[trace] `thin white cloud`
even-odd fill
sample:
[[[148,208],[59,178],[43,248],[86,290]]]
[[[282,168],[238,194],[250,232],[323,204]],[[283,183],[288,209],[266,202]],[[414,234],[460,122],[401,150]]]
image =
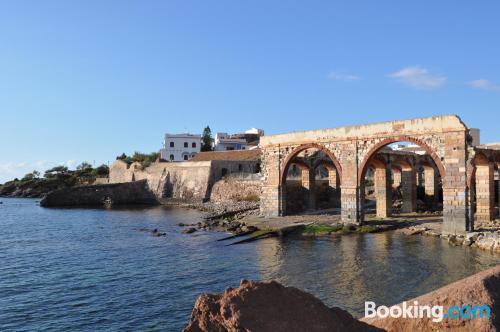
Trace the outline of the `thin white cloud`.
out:
[[[428,69],[417,66],[409,66],[402,69],[389,75],[389,76],[406,85],[419,89],[436,89],[441,87],[445,85],[447,81],[447,77],[445,76],[430,73]]]
[[[488,80],[484,79],[477,79],[479,80],[474,80],[467,83],[467,85],[471,87],[471,88],[484,90],[491,91],[496,91],[500,92],[500,85],[498,85]]]
[[[335,72],[331,72],[328,76],[329,79],[339,81],[356,81],[362,79],[359,76],[351,74],[339,72],[333,71]]]
[[[59,165],[65,166],[69,168],[70,169],[74,168],[78,164],[77,161],[73,160],[66,160],[68,161],[61,162]]]

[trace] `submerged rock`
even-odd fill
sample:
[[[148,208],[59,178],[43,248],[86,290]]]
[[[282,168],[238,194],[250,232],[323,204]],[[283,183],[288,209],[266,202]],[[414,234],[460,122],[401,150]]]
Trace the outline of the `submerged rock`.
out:
[[[207,294],[202,294],[197,300],[193,309],[190,321],[184,332],[224,331],[261,332],[328,331],[382,331],[357,320],[344,310],[337,308],[329,308],[318,299],[313,296],[294,287],[286,287],[274,281],[266,282],[255,282],[243,280],[237,289],[228,289],[221,295]]]
[[[189,228],[188,228],[182,231],[182,233],[186,234],[190,234],[195,232],[198,230],[195,228],[191,227]]]
[[[403,233],[406,235],[415,235],[422,234],[428,230],[426,227],[417,227],[413,226],[403,230]]]
[[[431,318],[414,319],[410,318],[363,318],[362,321],[388,331],[412,331],[497,331],[500,327],[500,264],[498,266],[453,283],[437,290],[411,300],[407,300],[408,305],[412,305],[416,300],[420,305],[439,306],[443,306],[445,314],[450,306],[475,305],[488,305],[491,310],[491,318],[445,318],[439,322],[433,322]]]
[[[166,236],[166,233],[165,232],[161,232],[157,230],[159,229],[154,229],[152,232],[153,236],[159,237],[164,236]]]

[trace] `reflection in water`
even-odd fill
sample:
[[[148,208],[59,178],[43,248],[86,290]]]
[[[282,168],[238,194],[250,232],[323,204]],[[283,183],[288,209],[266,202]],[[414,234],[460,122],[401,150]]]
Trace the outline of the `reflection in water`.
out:
[[[259,264],[263,279],[275,279],[285,284],[305,290],[320,298],[330,306],[338,306],[358,315],[362,315],[365,301],[370,300],[380,304],[392,305],[430,291],[499,263],[500,257],[471,248],[455,247],[451,246],[445,241],[438,238],[419,236],[407,236],[393,232],[360,235],[358,234],[317,238],[299,238],[269,239],[257,242],[256,248]]]
[[[399,235],[391,232],[375,234],[338,236],[319,238],[298,238],[270,239],[233,246],[216,241],[227,234],[200,231],[189,235],[182,234],[178,223],[190,224],[201,220],[198,211],[160,207],[127,209],[43,209],[31,199],[3,199],[0,209],[0,324],[3,330],[48,331],[52,330],[93,331],[101,330],[178,331],[184,327],[189,318],[195,299],[201,292],[220,292],[231,286],[237,286],[241,279],[276,279],[281,282],[311,292],[331,306],[339,306],[358,314],[362,312],[365,300],[373,300],[380,304],[393,304],[439,287],[498,263],[499,257],[471,248],[453,247],[438,238]],[[139,229],[156,229],[166,233],[166,237],[156,237]]]

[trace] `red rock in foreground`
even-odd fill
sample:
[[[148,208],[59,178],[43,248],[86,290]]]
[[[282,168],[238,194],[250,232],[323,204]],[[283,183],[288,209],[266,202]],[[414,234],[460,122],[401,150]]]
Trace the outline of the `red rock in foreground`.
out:
[[[495,331],[500,330],[500,265],[495,267],[458,281],[414,299],[406,301],[410,304],[417,300],[420,305],[443,305],[445,314],[450,306],[475,305],[488,305],[491,309],[491,319],[483,318],[461,319],[445,318],[440,322],[434,322],[428,318],[422,319],[384,318],[363,318],[362,321],[391,332],[396,331],[473,331],[478,332]]]
[[[318,299],[307,293],[292,287],[286,287],[276,282],[255,282],[243,280],[238,288],[226,290],[222,295],[202,294],[197,300],[189,324],[183,331],[188,332],[208,331],[212,332],[233,331],[257,332],[304,331],[314,332],[325,331],[333,332],[338,331],[382,331],[357,320],[344,310],[337,308],[329,308]]]

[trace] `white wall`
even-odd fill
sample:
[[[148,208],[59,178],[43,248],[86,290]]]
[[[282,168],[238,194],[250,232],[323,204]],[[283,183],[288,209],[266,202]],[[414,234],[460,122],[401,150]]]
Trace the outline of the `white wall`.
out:
[[[190,160],[194,155],[200,152],[201,146],[201,138],[198,136],[191,136],[169,135],[165,135],[164,148],[160,150],[161,158],[168,161],[171,160],[171,154],[174,158],[173,161],[182,161],[186,160],[183,156],[187,156],[187,160]],[[171,143],[175,144],[171,147]],[[185,147],[185,143],[187,143],[187,147]],[[195,144],[195,147],[192,145]]]

